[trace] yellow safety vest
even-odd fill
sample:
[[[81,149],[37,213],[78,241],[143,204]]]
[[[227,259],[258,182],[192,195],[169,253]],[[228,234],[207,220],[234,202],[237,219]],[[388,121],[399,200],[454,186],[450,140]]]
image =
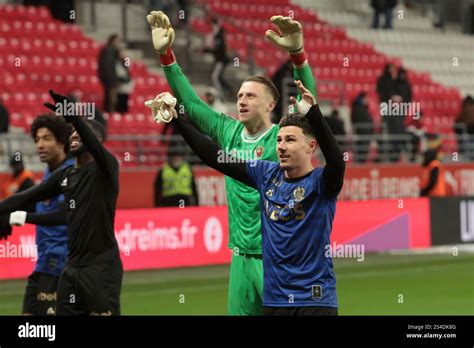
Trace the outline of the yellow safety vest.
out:
[[[185,163],[181,164],[177,171],[170,166],[167,162],[162,169],[162,184],[163,189],[162,196],[167,197],[179,195],[185,195],[192,196],[192,172],[189,164]]]

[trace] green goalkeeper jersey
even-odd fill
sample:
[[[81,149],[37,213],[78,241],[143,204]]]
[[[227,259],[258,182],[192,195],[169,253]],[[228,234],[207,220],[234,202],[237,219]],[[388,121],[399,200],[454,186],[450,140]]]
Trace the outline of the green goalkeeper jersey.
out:
[[[223,160],[230,161],[231,157],[225,157],[227,152],[242,160],[251,160],[256,159],[273,161],[277,162],[276,140],[279,127],[275,125],[261,133],[251,137],[245,133],[243,124],[230,116],[218,112],[212,109],[197,96],[178,64],[174,64],[164,67],[165,75],[174,95],[178,99],[178,103],[184,106],[190,120],[205,134],[209,136],[220,145],[224,151],[221,155]],[[240,253],[247,254],[262,254],[262,243],[260,213],[260,199],[258,191],[245,185],[240,182],[225,176],[228,206],[229,238],[228,247]],[[316,89],[311,70],[308,64],[304,68],[294,70],[295,80],[300,80],[316,97]]]

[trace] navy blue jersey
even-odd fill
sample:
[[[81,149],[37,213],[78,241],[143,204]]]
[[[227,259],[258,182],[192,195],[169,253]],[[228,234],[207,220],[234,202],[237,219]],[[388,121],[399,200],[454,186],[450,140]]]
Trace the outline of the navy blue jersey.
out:
[[[336,281],[331,258],[325,255],[325,247],[330,244],[330,235],[336,207],[336,195],[324,195],[323,168],[317,168],[307,175],[295,180],[285,179],[283,171],[278,163],[260,160],[247,162],[247,174],[260,192],[264,278],[263,305],[271,307],[292,307],[313,306],[338,307],[336,291]]]
[[[38,252],[38,257],[35,268],[35,272],[41,272],[56,275],[60,275],[63,269],[68,253],[68,237],[66,225],[52,226],[44,226],[36,225],[36,241]],[[58,210],[60,205],[64,202],[64,196],[60,195],[45,201],[36,203],[36,213],[48,213]],[[58,169],[69,167],[75,164],[75,159],[66,159]],[[47,168],[42,181],[45,182],[52,173]]]

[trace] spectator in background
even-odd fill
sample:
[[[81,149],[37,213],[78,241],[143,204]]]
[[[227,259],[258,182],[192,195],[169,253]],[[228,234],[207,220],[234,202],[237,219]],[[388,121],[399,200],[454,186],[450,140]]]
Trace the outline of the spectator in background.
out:
[[[471,96],[467,96],[463,101],[461,110],[455,121],[454,130],[457,136],[458,140],[459,151],[461,155],[465,158],[469,160],[474,160],[474,100]]]
[[[333,109],[330,115],[330,116],[326,117],[326,120],[332,132],[336,137],[337,140],[343,151],[346,151],[347,146],[345,141],[338,139],[339,137],[347,135],[346,134],[344,127],[344,122],[341,120],[338,109]]]
[[[178,207],[195,206],[199,205],[196,185],[191,167],[184,159],[179,150],[176,149],[176,145],[172,142],[169,147],[168,154],[168,162],[164,164],[158,173],[154,185],[154,195],[155,207]]]
[[[215,88],[213,87],[209,87],[206,91],[204,98],[204,100],[210,107],[219,112],[226,114],[228,114],[228,112],[227,108],[224,103],[223,104],[221,100],[219,94]]]
[[[286,78],[290,78],[292,82],[289,86],[288,95],[296,95],[298,92],[294,83],[293,70],[293,62],[289,59],[283,63],[274,74],[271,80],[279,91],[283,94],[285,90],[284,86],[284,82]],[[282,102],[282,98],[278,98],[278,100],[272,114],[272,123],[279,124],[280,120],[288,111],[287,106],[283,107]]]
[[[404,102],[411,103],[412,101],[412,91],[410,82],[408,80],[407,72],[408,71],[403,68],[399,68],[397,76],[397,78],[395,86],[395,94],[396,94],[402,97],[402,101]]]
[[[376,87],[379,98],[379,103],[388,102],[393,95],[397,94],[397,71],[395,65],[392,63],[390,63],[385,66],[383,74],[378,78]]]
[[[444,167],[440,160],[440,151],[442,143],[441,136],[432,134],[428,135],[427,150],[424,154],[423,169],[422,177],[420,186],[420,196],[446,196],[445,173]]]
[[[120,82],[117,75],[116,66],[117,61],[120,61],[119,51],[121,47],[121,38],[116,34],[112,34],[108,39],[106,44],[99,53],[98,68],[98,72],[99,78],[104,88],[104,111],[109,112],[114,112],[117,104],[117,90]]]
[[[421,121],[422,114],[420,113],[420,117],[416,119],[413,117],[407,117],[406,128],[407,134],[411,135],[410,146],[410,159],[412,162],[416,162],[416,157],[418,153],[423,152],[422,145],[423,147],[423,139],[425,138],[426,130],[423,125]]]
[[[215,17],[211,20],[213,28],[210,34],[209,33],[205,40],[206,41],[204,51],[205,52],[213,54],[215,61],[212,68],[211,77],[212,84],[219,92],[220,96],[225,97],[229,96],[235,97],[229,83],[223,78],[225,67],[230,61],[227,51],[227,47],[225,37],[225,32],[222,23],[218,18]]]
[[[356,135],[354,155],[356,163],[365,163],[368,157],[370,143],[371,141],[370,137],[374,135],[374,123],[372,118],[369,113],[366,92],[361,92],[354,100],[352,104],[351,117],[354,132]]]
[[[371,0],[371,6],[374,11],[373,19],[372,28],[377,29],[379,28],[380,17],[382,14],[385,18],[385,22],[384,29],[392,29],[393,10],[397,4],[397,0]]]
[[[8,133],[9,127],[9,115],[8,111],[1,101],[0,102],[0,134],[3,133]]]
[[[11,157],[9,163],[12,175],[5,181],[1,189],[1,198],[4,199],[10,196],[23,191],[27,190],[35,185],[33,173],[25,169],[23,162],[21,153],[17,151]],[[35,210],[34,203],[26,210],[30,212],[34,212]]]
[[[404,136],[406,136],[405,121],[407,115],[398,115],[400,114],[392,115],[389,110],[389,115],[383,115],[382,119],[386,126],[386,130],[390,137],[388,147],[389,152],[388,157],[390,162],[398,162],[400,159],[401,153],[406,143]],[[397,95],[393,95],[391,99],[392,106],[402,102],[402,97]],[[401,110],[403,108],[398,108]]]
[[[128,112],[128,99],[133,90],[134,85],[129,70],[129,58],[126,57],[125,52],[121,51],[119,53],[119,58],[116,62],[115,69],[116,67],[116,73],[119,83],[117,89],[117,100],[116,111],[120,113],[124,113]]]

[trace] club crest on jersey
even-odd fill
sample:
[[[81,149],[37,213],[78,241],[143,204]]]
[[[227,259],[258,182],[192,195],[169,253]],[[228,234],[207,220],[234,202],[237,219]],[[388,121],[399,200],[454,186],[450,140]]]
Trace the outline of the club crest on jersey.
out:
[[[266,193],[267,196],[271,198],[273,195],[273,189],[269,189]]]
[[[67,187],[68,182],[67,177],[65,178],[64,179],[61,184],[61,187]]]
[[[293,196],[296,202],[298,202],[304,199],[305,191],[303,187],[297,187],[293,192]]]
[[[254,153],[256,157],[256,158],[260,158],[263,154],[264,148],[260,145],[259,145],[255,148]]]

